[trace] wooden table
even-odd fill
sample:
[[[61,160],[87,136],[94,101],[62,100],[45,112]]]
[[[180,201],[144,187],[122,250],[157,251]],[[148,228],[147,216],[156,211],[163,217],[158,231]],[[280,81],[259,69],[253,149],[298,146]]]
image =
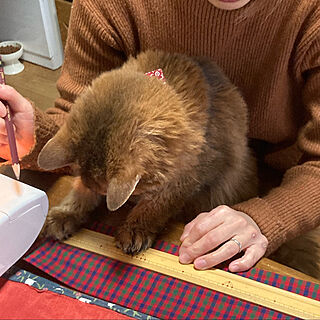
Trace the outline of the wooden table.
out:
[[[55,100],[59,95],[55,85],[62,69],[53,70],[47,69],[31,63],[23,62],[25,67],[24,71],[16,75],[6,76],[6,83],[14,87],[19,93],[33,101],[34,101],[37,107],[43,110],[53,106]]]
[[[35,102],[36,106],[44,110],[54,104],[54,100],[58,95],[55,85],[61,70],[52,71],[30,63],[24,62],[25,70],[20,74],[13,76],[7,76],[6,79],[8,84],[16,88],[21,94]],[[23,171],[21,177],[22,181],[46,191],[49,198],[50,206],[56,205],[71,188],[72,178],[64,176],[59,177],[55,174]],[[293,269],[278,263],[267,258],[263,258],[258,262],[257,267],[265,270],[274,272],[296,278],[315,282],[320,284],[320,281]],[[183,225],[177,222],[172,225],[161,235],[162,239],[175,244],[179,244],[179,239],[183,229]],[[111,214],[111,215],[103,217],[103,220],[110,224],[114,225],[118,224],[121,219],[121,214],[116,216]],[[10,167],[1,171],[12,176]],[[31,266],[28,271],[37,272]],[[20,261],[24,268],[29,267]]]

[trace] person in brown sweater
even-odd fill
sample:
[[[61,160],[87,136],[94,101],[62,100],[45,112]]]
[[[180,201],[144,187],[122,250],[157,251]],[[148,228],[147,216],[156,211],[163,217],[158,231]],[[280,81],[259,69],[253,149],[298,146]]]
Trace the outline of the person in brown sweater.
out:
[[[196,269],[208,268],[231,257],[241,249],[245,251],[244,255],[230,264],[230,271],[241,271],[249,268],[263,256],[274,252],[281,244],[314,228],[320,224],[320,111],[320,2],[316,0],[183,0],[107,0],[74,0],[62,73],[57,85],[61,95],[53,107],[43,112],[9,86],[0,86],[0,98],[8,101],[14,111],[13,120],[15,124],[19,153],[23,167],[37,170],[37,155],[46,142],[57,132],[71,108],[75,99],[92,80],[104,71],[120,66],[129,57],[147,49],[160,49],[164,51],[210,57],[222,68],[234,84],[239,87],[249,107],[249,137],[257,154],[262,173],[268,173],[260,180],[265,187],[259,196],[234,206],[214,208],[211,212],[201,214],[186,226],[181,238],[180,261],[184,263],[194,262]],[[10,159],[3,119],[0,119],[0,158]],[[5,115],[4,105],[0,103],[0,117]],[[211,251],[224,242],[231,239],[218,249]]]

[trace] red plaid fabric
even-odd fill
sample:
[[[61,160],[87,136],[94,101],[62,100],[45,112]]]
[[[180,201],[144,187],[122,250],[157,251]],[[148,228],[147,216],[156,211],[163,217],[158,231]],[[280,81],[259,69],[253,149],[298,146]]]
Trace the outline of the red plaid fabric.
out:
[[[37,267],[77,290],[102,299],[130,308],[161,319],[177,319],[250,318],[264,318],[293,319],[290,316],[217,292],[192,284],[127,264],[63,244],[53,241],[47,241],[27,257],[27,261]],[[286,277],[254,268],[247,272],[239,273],[239,275],[315,299],[320,301],[320,294],[319,285],[304,281]],[[178,247],[167,243],[158,241],[153,248],[173,254],[178,255]],[[93,229],[103,233],[112,234],[112,230],[97,224]]]

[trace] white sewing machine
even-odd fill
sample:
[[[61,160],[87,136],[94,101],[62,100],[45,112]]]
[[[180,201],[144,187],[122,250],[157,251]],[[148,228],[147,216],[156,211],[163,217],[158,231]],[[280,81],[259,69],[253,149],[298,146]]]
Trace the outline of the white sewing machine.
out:
[[[48,199],[45,192],[8,177],[4,175],[0,174],[0,276],[12,266],[31,246],[37,237],[43,225],[47,215],[48,209]]]

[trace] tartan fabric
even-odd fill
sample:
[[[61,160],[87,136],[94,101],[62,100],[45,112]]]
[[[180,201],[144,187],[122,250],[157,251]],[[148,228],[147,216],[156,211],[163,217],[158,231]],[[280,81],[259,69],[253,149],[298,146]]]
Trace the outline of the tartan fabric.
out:
[[[234,318],[267,318],[292,319],[292,317],[245,301],[189,283],[117,261],[54,241],[47,241],[27,257],[25,260],[70,286],[89,295],[121,305],[131,309],[163,319],[202,319],[223,318],[227,319]],[[320,301],[320,294],[319,285],[304,281],[253,268],[247,272],[239,273],[239,275],[315,299]],[[159,240],[153,248],[177,255],[178,247]],[[93,229],[103,233],[111,234],[113,230],[96,225]]]

